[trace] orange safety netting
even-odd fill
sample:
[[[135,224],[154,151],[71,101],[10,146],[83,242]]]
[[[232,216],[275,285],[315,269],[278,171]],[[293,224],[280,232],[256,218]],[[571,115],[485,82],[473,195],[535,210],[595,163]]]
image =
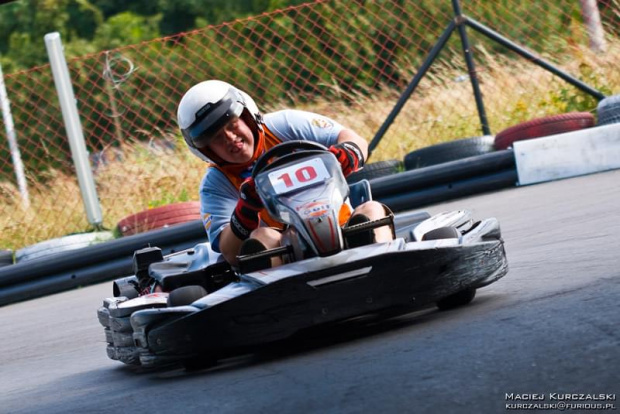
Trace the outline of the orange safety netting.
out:
[[[264,111],[293,107],[319,111],[352,128],[370,141],[454,14],[450,2],[403,0],[322,0],[180,34],[67,60],[103,211],[105,226],[112,229],[121,218],[156,204],[197,199],[197,185],[204,168],[189,157],[178,135],[175,119],[176,108],[181,95],[196,82],[216,77],[234,84],[252,95]],[[0,234],[11,235],[12,239],[0,238],[0,247],[11,248],[88,228],[78,188],[54,83],[49,65],[4,75],[31,199],[30,208],[21,205],[5,130],[0,132]],[[420,145],[481,134],[479,121],[458,33],[454,34],[376,150],[374,159],[401,158]],[[551,2],[530,2],[463,0],[463,12],[548,60],[574,76],[612,90],[620,85],[605,85],[604,71],[607,61],[574,58],[585,51],[589,40],[581,21],[578,1],[566,0]],[[467,29],[493,134],[531,116],[569,110],[576,89],[520,58],[471,29]],[[603,16],[610,37],[617,36],[612,22],[604,16],[615,16],[608,10]],[[525,97],[541,94],[535,109]],[[181,190],[175,179],[185,180],[186,184]],[[557,92],[548,92],[551,83]]]

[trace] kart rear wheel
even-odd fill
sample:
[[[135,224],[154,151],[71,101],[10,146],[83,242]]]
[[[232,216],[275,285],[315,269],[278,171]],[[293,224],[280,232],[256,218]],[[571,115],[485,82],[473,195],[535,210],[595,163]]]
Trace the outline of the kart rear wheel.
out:
[[[199,285],[191,285],[182,287],[176,289],[171,292],[168,298],[168,307],[172,307],[189,305],[193,302],[207,295],[208,293],[205,288]]]
[[[448,310],[463,306],[468,304],[475,298],[476,290],[475,288],[467,288],[463,290],[440,300],[436,303],[437,307],[441,310]]]

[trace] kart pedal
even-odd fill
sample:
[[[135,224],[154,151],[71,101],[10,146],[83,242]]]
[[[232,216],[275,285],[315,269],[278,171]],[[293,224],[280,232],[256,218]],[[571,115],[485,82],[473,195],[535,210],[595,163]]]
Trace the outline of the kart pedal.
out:
[[[370,229],[367,228],[366,224],[371,222],[370,218],[362,213],[351,217],[343,231],[345,237],[349,248],[353,248],[371,244],[375,241],[374,232]]]
[[[271,257],[265,257],[258,254],[267,251],[267,247],[261,242],[259,240],[250,238],[250,239],[245,240],[241,246],[239,253],[239,265],[242,266],[241,262],[245,259],[242,273],[251,272],[257,270],[265,269],[271,267]]]
[[[353,216],[342,230],[344,236],[347,242],[347,246],[350,248],[358,247],[369,244],[374,243],[375,239],[373,229],[388,225],[389,225],[392,231],[392,236],[395,237],[394,224],[394,216],[391,212],[389,215],[380,219],[374,220],[371,221],[367,216],[360,214]]]

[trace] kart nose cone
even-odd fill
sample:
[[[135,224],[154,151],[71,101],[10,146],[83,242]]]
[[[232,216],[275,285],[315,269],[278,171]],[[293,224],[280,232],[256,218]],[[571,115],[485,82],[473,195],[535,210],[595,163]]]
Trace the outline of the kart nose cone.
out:
[[[170,322],[198,311],[199,309],[192,306],[183,306],[181,307],[151,309],[147,309],[134,312],[131,316],[131,324],[134,331],[134,342],[137,347],[148,349],[147,333],[150,328],[156,325],[160,325],[166,322]]]

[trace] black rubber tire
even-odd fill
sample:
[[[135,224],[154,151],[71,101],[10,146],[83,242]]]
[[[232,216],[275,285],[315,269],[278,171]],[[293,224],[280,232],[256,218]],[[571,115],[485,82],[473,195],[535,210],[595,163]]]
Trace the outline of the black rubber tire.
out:
[[[387,205],[394,212],[398,212],[415,209],[445,201],[477,194],[500,190],[509,187],[514,187],[518,180],[517,172],[514,166],[507,169],[499,170],[495,173],[487,173],[481,172],[478,176],[463,178],[456,178],[446,181],[445,176],[434,185],[432,179],[425,189],[418,186],[422,181],[429,182],[428,177],[419,176],[406,182],[406,177],[402,177],[402,183],[409,184],[411,188],[402,187],[392,193],[376,194],[379,190],[383,191],[389,186],[385,183],[377,183],[377,192],[373,187],[373,196],[375,200]],[[426,168],[402,173],[403,175],[411,173],[426,172]],[[459,160],[453,163],[462,163],[467,160]],[[441,166],[432,166],[427,169],[433,169]],[[449,172],[452,176],[455,172]],[[470,157],[474,159],[479,157]]]
[[[0,267],[11,265],[14,263],[13,255],[13,251],[11,250],[0,250]]]
[[[499,132],[495,137],[495,149],[502,150],[511,147],[515,141],[537,138],[579,130],[595,126],[594,116],[588,112],[570,112],[530,120],[505,129]]]
[[[50,256],[62,252],[84,248],[115,239],[111,231],[100,231],[96,232],[74,234],[44,241],[19,249],[15,253],[16,262],[24,262],[30,260]]]
[[[390,175],[397,173],[402,169],[402,162],[394,159],[392,160],[380,161],[372,163],[366,164],[363,169],[348,176],[346,180],[350,184],[357,182],[363,179],[371,180],[372,179]]]
[[[494,137],[490,135],[485,136],[466,138],[442,143],[430,146],[413,151],[406,155],[404,159],[404,165],[406,170],[410,170],[444,163],[474,156],[485,154],[494,151]]]
[[[463,290],[449,296],[440,300],[436,303],[437,307],[441,310],[448,310],[463,306],[469,304],[475,298],[476,290],[475,288],[467,288]]]
[[[605,98],[598,103],[597,108],[597,113],[598,119],[597,124],[598,126],[611,124],[616,123],[620,123],[620,95],[615,95]]]
[[[182,306],[189,305],[195,301],[207,295],[208,294],[207,290],[203,287],[199,285],[189,285],[173,290],[170,294],[168,298],[168,307]]]
[[[200,202],[193,201],[175,203],[146,210],[133,214],[122,219],[118,222],[117,227],[120,234],[127,236],[174,225],[200,219]]]
[[[424,234],[422,238],[422,241],[436,240],[445,239],[459,238],[460,235],[459,230],[453,227],[441,227],[432,230]]]

